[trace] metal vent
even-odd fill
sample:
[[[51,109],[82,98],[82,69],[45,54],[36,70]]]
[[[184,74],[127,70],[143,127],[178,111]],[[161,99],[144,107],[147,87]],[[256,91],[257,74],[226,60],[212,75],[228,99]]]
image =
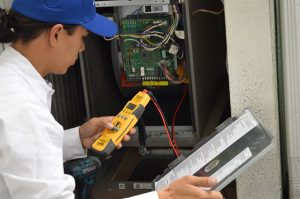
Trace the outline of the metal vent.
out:
[[[82,82],[81,73],[78,60],[74,66],[70,67],[68,72],[63,75],[49,75],[45,78],[53,84],[53,88],[55,91],[52,101],[52,106],[51,111],[56,120],[66,129],[78,126],[84,122],[86,118],[86,113],[84,99]]]

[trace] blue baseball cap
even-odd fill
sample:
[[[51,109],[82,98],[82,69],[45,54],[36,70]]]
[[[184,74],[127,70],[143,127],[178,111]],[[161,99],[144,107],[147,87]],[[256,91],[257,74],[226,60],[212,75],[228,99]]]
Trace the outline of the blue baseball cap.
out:
[[[39,21],[53,23],[65,24],[74,25],[80,25],[92,32],[98,35],[106,37],[112,37],[117,33],[118,29],[116,24],[111,20],[97,13],[94,0],[14,0],[12,3],[12,10],[13,10],[23,15]]]

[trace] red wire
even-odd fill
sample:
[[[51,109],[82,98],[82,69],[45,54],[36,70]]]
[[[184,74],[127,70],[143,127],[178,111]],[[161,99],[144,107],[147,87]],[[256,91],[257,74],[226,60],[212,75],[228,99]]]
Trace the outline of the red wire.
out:
[[[176,110],[173,117],[172,124],[171,132],[173,139],[173,143],[176,147],[178,152],[180,153],[176,140],[175,134],[174,132],[174,128],[177,114],[182,104],[187,92],[187,86],[186,86],[182,97],[178,105],[177,106]]]
[[[172,147],[174,154],[175,152],[176,157],[179,157],[179,154],[177,150],[172,141],[169,130],[168,129],[165,119],[162,112],[160,108],[155,100],[151,98],[151,99],[158,111],[162,119],[164,126],[165,130],[167,133],[167,135],[169,140],[170,146]]]

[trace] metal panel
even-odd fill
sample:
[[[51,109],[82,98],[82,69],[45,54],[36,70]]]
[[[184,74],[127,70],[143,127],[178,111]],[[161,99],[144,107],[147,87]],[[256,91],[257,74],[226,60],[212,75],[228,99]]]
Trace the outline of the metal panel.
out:
[[[218,16],[203,14],[204,13],[194,14],[197,9],[205,7],[214,10],[219,10],[223,7],[215,1],[198,1],[186,0],[184,5],[183,16],[184,14],[183,20],[185,20],[186,48],[187,60],[190,70],[190,79],[191,83],[190,88],[191,97],[193,102],[195,124],[197,133],[201,137],[208,132],[210,132],[214,129],[208,129],[207,124],[209,121],[210,114],[213,110],[218,94],[222,92],[223,86],[227,84],[227,76],[225,64],[226,62],[226,50],[225,27],[224,15],[216,15]]]
[[[95,6],[98,7],[108,7],[125,6],[133,6],[140,5],[138,6],[151,5],[166,5],[170,4],[170,0],[122,0],[116,1],[116,0],[114,1],[95,1]]]
[[[66,129],[78,126],[82,124],[86,119],[86,115],[82,83],[80,67],[79,67],[77,62],[74,66],[70,68],[68,72],[64,75],[49,75],[47,78],[53,85],[55,92],[52,101],[52,113],[57,121]]]
[[[299,80],[300,72],[299,63],[300,51],[298,50],[300,46],[300,13],[300,0],[294,0],[288,1],[280,0],[281,5],[282,45],[283,66],[284,84],[285,114],[287,147],[287,152],[289,176],[289,182],[290,198],[300,198],[300,146],[299,148],[300,138],[299,134],[300,126],[300,84]]]

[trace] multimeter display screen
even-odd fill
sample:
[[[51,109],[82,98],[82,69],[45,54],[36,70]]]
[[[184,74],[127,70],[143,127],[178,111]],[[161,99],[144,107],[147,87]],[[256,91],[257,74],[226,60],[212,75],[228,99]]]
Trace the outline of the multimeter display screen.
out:
[[[132,110],[137,106],[131,103],[130,103],[125,107],[131,110]]]

